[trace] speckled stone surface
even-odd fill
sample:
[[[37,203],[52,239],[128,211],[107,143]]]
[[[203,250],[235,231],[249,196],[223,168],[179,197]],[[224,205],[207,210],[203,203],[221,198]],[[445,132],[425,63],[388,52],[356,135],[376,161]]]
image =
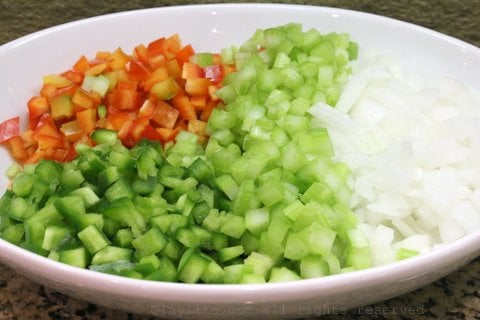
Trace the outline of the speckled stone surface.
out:
[[[351,310],[347,313],[326,315],[323,319],[480,319],[480,258],[454,273],[430,285],[410,293],[376,304]],[[379,0],[308,0],[294,1],[275,1],[281,3],[308,4],[338,7],[379,14],[421,25],[453,36],[480,47],[480,0],[399,0],[395,1]],[[138,316],[115,310],[108,309],[71,298],[30,281],[13,270],[0,264],[0,320],[61,319],[110,319],[121,320],[126,319],[145,320],[151,318]],[[199,3],[214,3],[223,2],[206,0],[200,1],[170,0],[150,1],[144,0],[116,1],[62,1],[58,0],[42,1],[16,0],[0,0],[0,44],[41,29],[62,23],[102,14],[140,8]],[[312,319],[318,317],[317,310],[306,310],[299,318]]]

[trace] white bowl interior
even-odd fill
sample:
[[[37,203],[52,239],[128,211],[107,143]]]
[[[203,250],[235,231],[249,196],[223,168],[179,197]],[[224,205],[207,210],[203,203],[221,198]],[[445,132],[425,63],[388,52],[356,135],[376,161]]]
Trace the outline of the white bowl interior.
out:
[[[240,45],[258,28],[270,27],[291,22],[301,22],[305,29],[315,27],[321,32],[349,32],[353,40],[360,44],[360,50],[375,48],[393,52],[407,70],[413,70],[431,78],[447,75],[480,89],[480,49],[463,42],[424,28],[398,21],[373,15],[338,9],[288,5],[232,4],[174,7],[143,10],[103,16],[63,25],[35,33],[1,46],[0,51],[0,119],[4,120],[17,115],[26,116],[26,101],[39,90],[42,75],[67,70],[81,54],[91,57],[99,50],[112,50],[119,47],[130,53],[135,45],[178,33],[185,44],[190,42],[197,51],[217,51],[232,44]],[[347,274],[283,284],[231,286],[195,285],[141,281],[106,275],[63,265],[32,254],[0,240],[0,260],[26,274],[33,279],[61,291],[96,303],[137,312],[167,316],[165,306],[178,309],[182,306],[230,308],[240,305],[249,306],[256,310],[276,303],[283,312],[272,313],[271,317],[291,317],[299,314],[299,306],[309,304],[319,306],[355,306],[385,299],[429,283],[467,263],[480,254],[480,231],[431,253],[393,264]],[[9,185],[4,173],[11,162],[6,150],[0,149],[0,189],[4,190]],[[198,312],[194,316],[215,317],[210,314]],[[242,315],[238,313],[228,315],[232,317]]]

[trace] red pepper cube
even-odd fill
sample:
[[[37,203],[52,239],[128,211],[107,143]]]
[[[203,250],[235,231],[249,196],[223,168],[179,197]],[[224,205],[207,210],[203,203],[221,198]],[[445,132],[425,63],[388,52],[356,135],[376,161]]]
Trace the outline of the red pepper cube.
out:
[[[182,119],[186,120],[190,120],[197,119],[197,115],[194,106],[190,103],[189,98],[185,95],[178,95],[174,97],[173,96],[172,102],[173,106],[179,110],[181,115]]]
[[[152,115],[152,120],[160,127],[171,129],[174,128],[175,125],[181,112],[164,101],[158,101],[156,108]]]
[[[31,129],[35,128],[36,125],[41,115],[49,111],[49,107],[47,99],[44,97],[38,96],[34,96],[36,97],[32,97],[27,103],[27,105],[29,112],[29,128]]]
[[[209,93],[209,87],[211,84],[210,80],[205,78],[187,78],[185,84],[185,89],[186,93],[192,96],[207,96]]]

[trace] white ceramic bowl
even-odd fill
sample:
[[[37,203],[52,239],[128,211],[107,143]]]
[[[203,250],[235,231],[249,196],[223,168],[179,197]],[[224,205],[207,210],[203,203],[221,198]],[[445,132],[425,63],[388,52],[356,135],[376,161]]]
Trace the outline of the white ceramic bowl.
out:
[[[275,26],[290,22],[301,22],[305,28],[314,27],[324,33],[333,31],[350,33],[352,38],[360,44],[362,49],[375,48],[390,50],[399,56],[404,67],[431,77],[447,75],[480,88],[480,49],[466,43],[421,27],[378,16],[345,10],[305,6],[232,4],[226,5],[185,6],[143,10],[103,16],[67,24],[41,31],[6,44],[0,47],[0,119],[4,120],[15,115],[26,115],[26,100],[39,89],[42,75],[65,70],[82,54],[92,57],[97,50],[113,50],[119,46],[129,52],[136,44],[148,42],[159,37],[179,33],[184,43],[190,43],[199,51],[214,51],[231,44],[242,44],[257,28]],[[35,281],[77,298],[113,308],[163,317],[184,317],[213,319],[257,317],[294,318],[305,316],[308,311],[318,313],[344,313],[347,307],[354,307],[384,300],[426,285],[455,270],[480,255],[480,230],[435,251],[396,263],[351,273],[295,282],[257,285],[214,285],[167,283],[136,280],[103,274],[64,265],[36,255],[0,240],[0,260]],[[0,172],[4,173],[11,160],[4,150],[0,150]],[[1,173],[0,189],[3,193],[8,181]]]

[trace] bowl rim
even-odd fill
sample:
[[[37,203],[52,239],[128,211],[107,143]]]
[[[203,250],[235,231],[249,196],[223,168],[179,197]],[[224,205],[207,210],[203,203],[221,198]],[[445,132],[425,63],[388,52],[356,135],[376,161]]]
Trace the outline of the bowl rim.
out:
[[[137,293],[139,287],[147,290],[142,290],[144,298],[160,292],[168,292],[173,297],[180,297],[184,292],[188,292],[205,301],[210,301],[213,297],[217,302],[236,301],[240,299],[248,299],[254,291],[256,298],[263,294],[262,300],[267,301],[281,293],[288,294],[292,300],[301,297],[306,292],[326,290],[339,287],[352,288],[360,287],[367,282],[374,280],[386,280],[401,281],[418,275],[420,271],[428,270],[431,266],[447,260],[453,263],[459,258],[462,250],[469,250],[469,261],[474,259],[480,252],[480,248],[476,248],[480,242],[480,229],[432,251],[404,260],[360,270],[318,278],[278,283],[254,284],[191,284],[175,282],[162,282],[147,280],[142,280],[107,274],[71,266],[43,257],[0,239],[0,263],[5,263],[9,266],[34,264],[42,268],[38,273],[50,278],[55,271],[59,279],[66,280],[78,286],[90,287],[101,292],[108,292],[124,290],[133,290]],[[340,8],[310,5],[270,3],[218,3],[214,4],[201,4],[177,5],[166,7],[147,8],[104,14],[84,19],[69,22],[43,29],[29,34],[8,42],[0,46],[0,56],[15,47],[36,39],[48,34],[106,19],[116,19],[131,15],[140,15],[144,13],[153,11],[164,12],[175,10],[203,10],[207,9],[228,10],[239,8],[264,9],[307,9],[325,13],[364,17],[374,19],[379,22],[390,23],[415,30],[468,49],[480,55],[480,48],[464,41],[422,26],[392,18],[370,13]]]

